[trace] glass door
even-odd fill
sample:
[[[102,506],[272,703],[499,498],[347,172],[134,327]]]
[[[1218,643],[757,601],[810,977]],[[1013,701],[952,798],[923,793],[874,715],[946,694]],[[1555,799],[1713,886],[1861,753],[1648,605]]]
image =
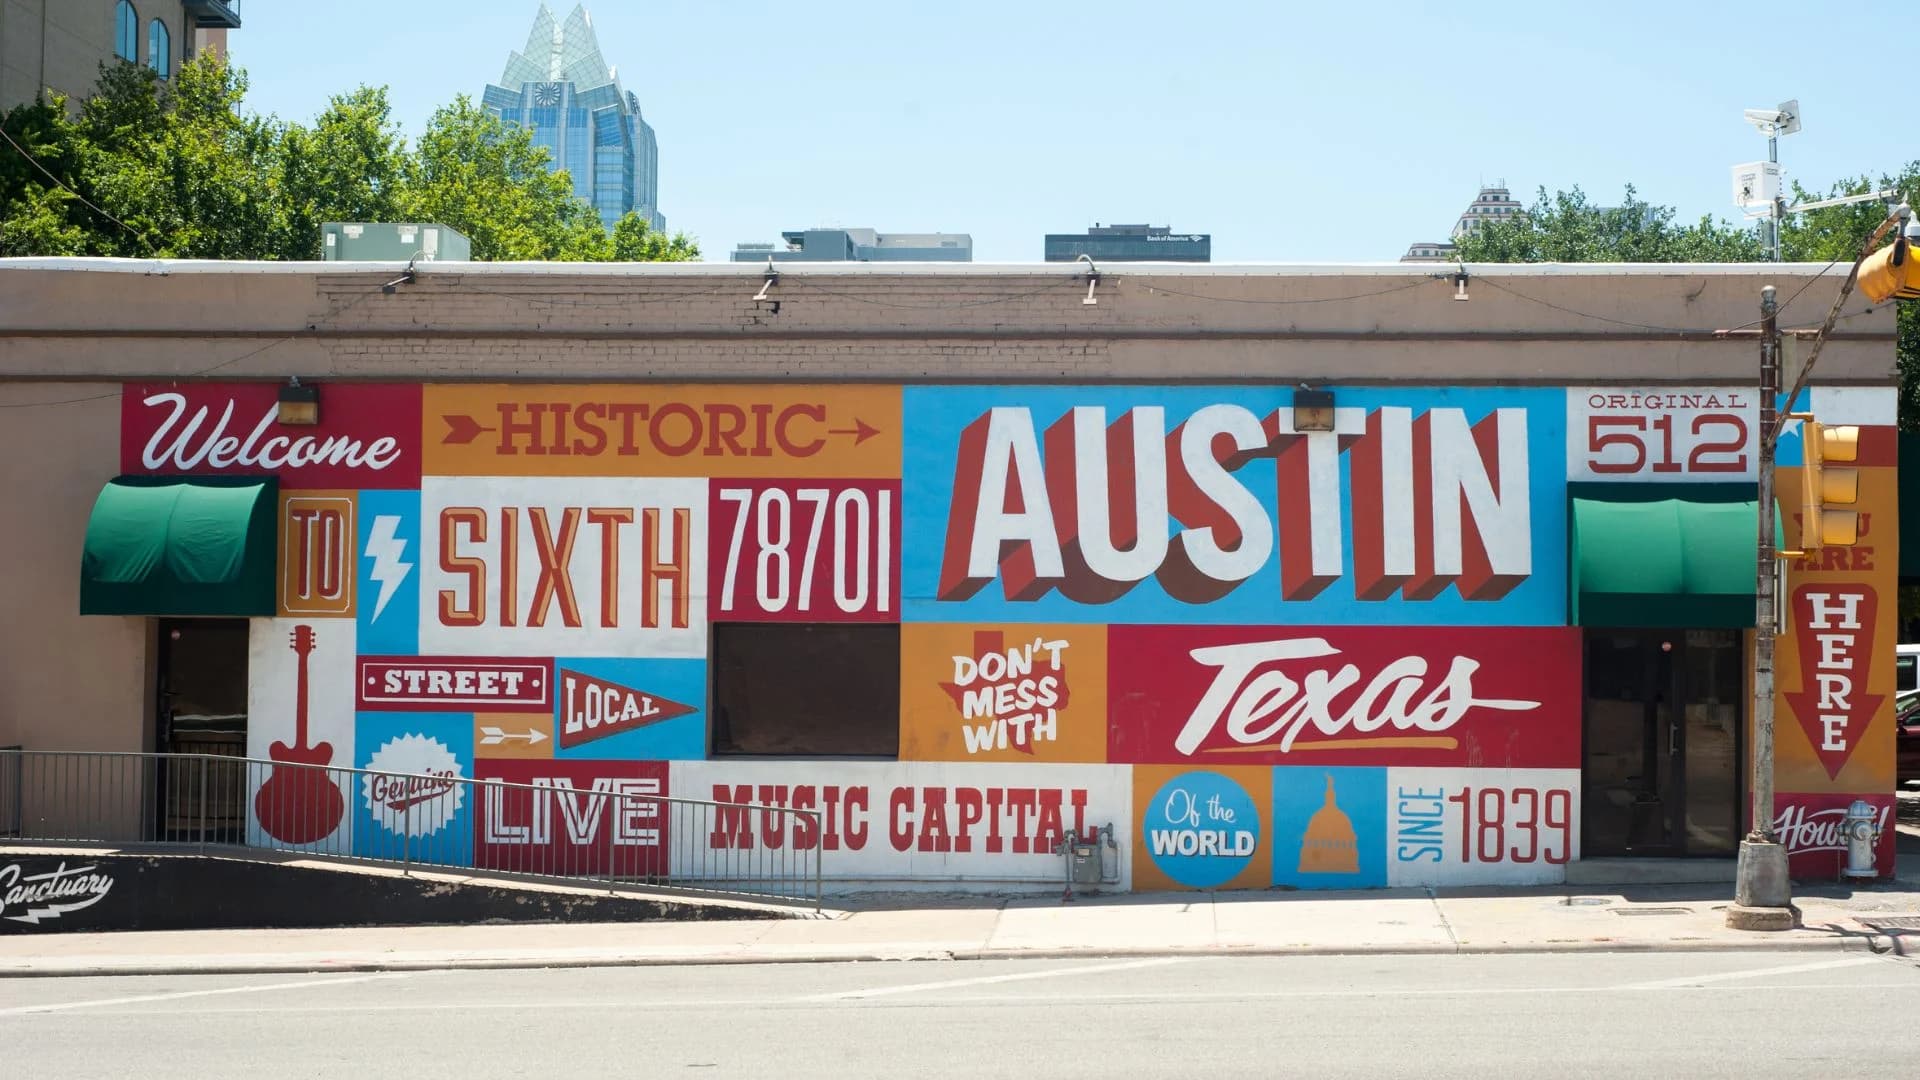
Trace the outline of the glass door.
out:
[[[1736,631],[1590,630],[1587,634],[1586,690],[1583,732],[1583,851],[1590,855],[1714,855],[1734,852],[1740,835],[1741,761],[1744,673],[1740,634]]]

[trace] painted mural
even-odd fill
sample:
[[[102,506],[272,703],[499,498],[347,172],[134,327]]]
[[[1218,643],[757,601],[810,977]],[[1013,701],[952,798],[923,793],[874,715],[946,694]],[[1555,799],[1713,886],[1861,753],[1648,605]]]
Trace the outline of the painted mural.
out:
[[[249,755],[273,761],[415,774],[405,783],[312,784],[270,773],[252,796],[250,836],[387,858],[397,850],[484,868],[630,874],[817,848],[830,881],[1058,882],[1063,834],[1112,827],[1119,888],[1333,888],[1559,881],[1580,850],[1582,636],[1567,624],[1567,480],[1752,482],[1756,402],[1742,389],[1338,387],[1331,431],[1296,429],[1290,390],[1280,386],[326,385],[318,427],[277,425],[271,384],[127,385],[123,401],[123,471],[278,475],[282,492],[279,615],[252,625]],[[1892,461],[1862,470],[1872,526],[1864,547],[1790,576],[1806,640],[1782,644],[1781,824],[1810,858],[1831,850],[1823,824],[1844,793],[1891,791],[1892,584]],[[898,761],[715,756],[713,629],[735,623],[898,625]],[[772,814],[708,815],[641,801],[609,814],[618,795],[672,796],[821,811],[817,835]],[[1834,392],[1827,401],[1891,425],[1891,392]],[[498,780],[537,788],[468,788],[457,779]]]

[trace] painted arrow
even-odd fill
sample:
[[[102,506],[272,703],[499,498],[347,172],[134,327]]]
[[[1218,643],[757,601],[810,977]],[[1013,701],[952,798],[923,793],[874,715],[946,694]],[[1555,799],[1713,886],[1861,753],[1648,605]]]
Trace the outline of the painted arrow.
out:
[[[524,741],[530,746],[537,745],[547,740],[547,736],[535,727],[525,732],[506,732],[497,727],[483,726],[478,729],[483,737],[480,741],[482,745],[496,745],[509,741]]]
[[[879,434],[879,429],[868,424],[863,420],[856,418],[854,428],[827,429],[829,435],[855,435],[854,444],[858,445],[873,436]]]
[[[464,414],[443,414],[442,418],[448,425],[448,433],[443,437],[442,444],[453,445],[468,445],[482,433],[494,431],[493,427],[484,426],[472,417]]]

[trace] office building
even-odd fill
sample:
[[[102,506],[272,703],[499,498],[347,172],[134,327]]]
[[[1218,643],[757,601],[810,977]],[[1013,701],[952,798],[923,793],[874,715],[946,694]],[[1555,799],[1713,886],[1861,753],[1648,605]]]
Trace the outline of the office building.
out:
[[[760,262],[770,259],[776,262],[968,262],[972,260],[972,242],[970,234],[928,233],[899,233],[883,234],[868,228],[815,228],[783,232],[784,249],[770,243],[740,243],[732,254],[732,262]]]
[[[1134,261],[1167,262],[1210,262],[1211,234],[1173,233],[1170,227],[1144,225],[1096,225],[1083,234],[1049,234],[1045,236],[1044,259],[1048,262],[1071,262],[1084,254],[1099,262]]]
[[[629,211],[636,212],[656,230],[664,231],[667,223],[658,208],[658,154],[654,130],[644,121],[636,95],[622,89],[616,70],[605,62],[588,12],[577,5],[561,23],[543,1],[523,49],[511,54],[499,83],[486,86],[482,98],[483,105],[506,121],[531,129],[534,144],[547,148],[552,168],[567,170],[577,196],[593,205],[609,229]]]
[[[150,66],[164,79],[170,79],[180,64],[206,51],[225,53],[227,31],[241,27],[239,0],[5,0],[0,3],[0,110],[29,102],[51,89],[76,102],[92,94],[102,65],[117,59]]]
[[[1456,241],[1489,222],[1508,220],[1525,212],[1522,204],[1513,198],[1504,180],[1498,180],[1492,185],[1483,185],[1475,198],[1456,220],[1448,242],[1422,241],[1413,243],[1399,261],[1405,263],[1446,263],[1454,260],[1457,249]]]

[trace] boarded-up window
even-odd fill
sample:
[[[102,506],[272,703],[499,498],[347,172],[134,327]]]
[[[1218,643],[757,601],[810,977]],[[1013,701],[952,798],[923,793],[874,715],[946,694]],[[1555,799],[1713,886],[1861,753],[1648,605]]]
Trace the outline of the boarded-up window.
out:
[[[899,742],[899,626],[888,624],[717,624],[713,630],[712,750],[715,754],[897,757]]]

